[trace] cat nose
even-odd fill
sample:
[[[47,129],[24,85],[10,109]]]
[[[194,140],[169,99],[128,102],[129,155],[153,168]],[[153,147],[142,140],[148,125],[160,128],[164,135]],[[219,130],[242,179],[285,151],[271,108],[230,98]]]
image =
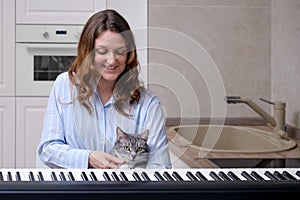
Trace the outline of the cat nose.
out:
[[[136,154],[137,153],[133,152],[131,154],[131,159],[134,160],[136,156]]]

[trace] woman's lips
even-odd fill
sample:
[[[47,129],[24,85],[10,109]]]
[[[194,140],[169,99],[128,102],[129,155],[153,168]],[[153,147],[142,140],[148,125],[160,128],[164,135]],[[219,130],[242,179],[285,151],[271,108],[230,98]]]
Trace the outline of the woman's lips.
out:
[[[110,70],[114,70],[117,66],[115,66],[103,65],[103,67]]]

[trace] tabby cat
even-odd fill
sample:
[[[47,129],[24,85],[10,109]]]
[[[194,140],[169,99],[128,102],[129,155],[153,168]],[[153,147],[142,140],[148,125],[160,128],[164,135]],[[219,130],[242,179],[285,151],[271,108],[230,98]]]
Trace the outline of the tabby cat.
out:
[[[111,154],[115,156],[123,159],[127,162],[119,166],[119,168],[123,169],[130,168],[128,169],[139,168],[146,168],[147,163],[149,156],[149,148],[147,144],[148,137],[149,133],[148,129],[143,132],[144,133],[134,134],[130,134],[125,132],[120,128],[118,127],[116,128],[117,140],[111,152]]]

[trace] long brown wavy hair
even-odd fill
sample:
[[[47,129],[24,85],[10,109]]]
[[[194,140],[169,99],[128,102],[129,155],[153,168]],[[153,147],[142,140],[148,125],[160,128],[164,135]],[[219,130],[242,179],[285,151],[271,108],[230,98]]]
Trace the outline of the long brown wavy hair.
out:
[[[68,74],[71,81],[78,89],[78,99],[81,104],[88,109],[90,113],[94,111],[89,98],[94,94],[93,87],[98,84],[99,77],[96,76],[99,75],[93,66],[94,50],[94,41],[103,32],[108,30],[114,32],[120,33],[126,42],[127,54],[126,66],[124,70],[117,79],[117,82],[114,89],[115,104],[114,105],[116,110],[123,115],[130,116],[130,114],[124,111],[125,107],[138,102],[142,91],[143,87],[138,78],[138,68],[139,64],[137,58],[136,47],[134,37],[129,25],[125,19],[117,12],[111,9],[107,9],[96,13],[90,17],[84,27],[80,37],[77,49],[77,56],[72,65],[68,70]]]

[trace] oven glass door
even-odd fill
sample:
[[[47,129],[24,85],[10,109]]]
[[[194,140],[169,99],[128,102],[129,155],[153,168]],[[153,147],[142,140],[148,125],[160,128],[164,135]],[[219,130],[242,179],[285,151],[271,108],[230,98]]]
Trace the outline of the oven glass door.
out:
[[[75,58],[77,53],[77,44],[38,44],[16,43],[16,92],[17,96],[49,96],[53,83],[57,76],[61,73],[68,70]]]
[[[34,66],[34,81],[54,81],[59,74],[63,72],[68,70],[75,58],[75,56],[71,56],[53,55],[35,55],[34,58],[33,62]]]

